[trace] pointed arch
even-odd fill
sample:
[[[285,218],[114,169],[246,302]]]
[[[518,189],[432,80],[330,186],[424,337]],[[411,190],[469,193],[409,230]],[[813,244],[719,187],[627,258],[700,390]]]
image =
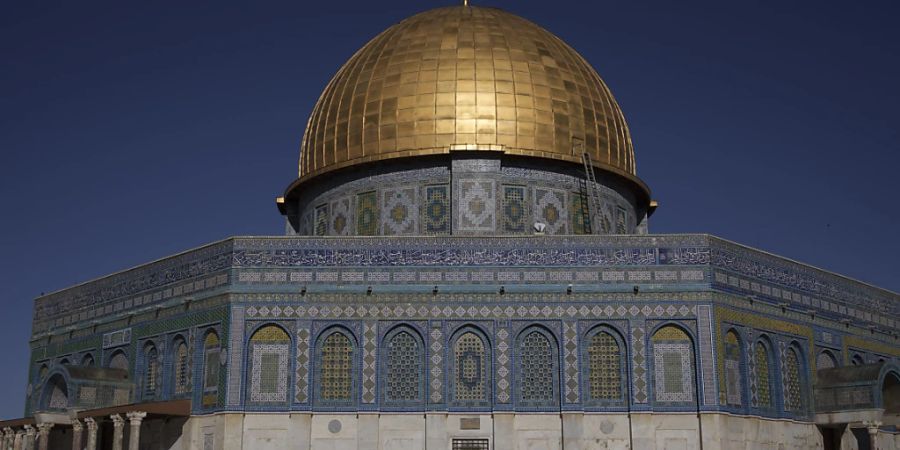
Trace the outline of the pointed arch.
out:
[[[258,328],[251,336],[249,340],[248,350],[249,402],[256,404],[283,404],[289,401],[289,380],[291,337],[285,329],[276,324],[267,324]]]
[[[795,414],[805,412],[806,400],[806,386],[804,373],[806,366],[802,351],[796,342],[792,342],[784,351],[783,372],[783,388],[784,410]]]
[[[384,406],[419,406],[424,405],[425,393],[424,375],[425,371],[425,345],[420,333],[411,326],[399,325],[388,332],[382,340],[380,356],[381,362],[381,395]]]
[[[220,377],[221,355],[221,342],[217,331],[212,328],[208,328],[203,335],[202,348],[202,362],[201,381],[202,385],[201,398],[201,405],[204,407],[210,407],[215,406],[218,402],[218,398]]]
[[[142,394],[142,398],[150,400],[156,398],[160,386],[161,376],[160,378],[161,367],[158,350],[152,341],[148,341],[145,345],[143,351],[143,370],[144,370],[142,382],[143,387]]]
[[[626,357],[626,344],[619,331],[607,325],[598,325],[589,330],[584,336],[582,350],[581,360],[583,379],[584,404],[592,406],[625,406],[627,394]]]
[[[60,411],[65,411],[68,409],[69,401],[68,397],[69,393],[66,380],[60,371],[54,370],[54,374],[50,375],[44,386],[41,404],[41,409],[45,410]]]
[[[742,366],[743,352],[742,350],[743,346],[740,336],[736,330],[732,328],[725,335],[724,344],[725,393],[726,405],[731,406],[740,406],[743,404],[742,400],[744,385]]]
[[[82,356],[81,361],[81,366],[88,367],[92,367],[95,365],[95,361],[93,356],[91,353],[87,353]]]
[[[770,409],[774,406],[773,395],[774,389],[772,381],[774,380],[773,371],[774,366],[771,341],[764,334],[754,343],[752,356],[753,364],[753,372],[752,370],[753,382],[751,385],[752,405],[757,408],[764,409]]]
[[[315,371],[315,398],[317,406],[334,407],[338,408],[352,406],[356,404],[358,385],[356,363],[358,356],[358,346],[355,336],[346,328],[342,326],[332,326],[319,334],[316,344]]]
[[[492,356],[490,342],[485,332],[474,325],[466,325],[459,328],[451,335],[450,342],[451,356],[449,362],[451,380],[449,384],[451,406],[472,408],[483,407],[490,407],[491,403],[492,373]]]
[[[819,352],[816,358],[816,370],[830,369],[838,367],[837,359],[831,351],[826,349]]]
[[[190,392],[189,357],[189,348],[186,340],[182,335],[177,335],[172,342],[172,363],[173,367],[172,374],[172,383],[174,394],[178,396],[186,394]]]
[[[882,374],[880,386],[881,406],[884,410],[883,416],[893,416],[900,415],[900,369],[895,365],[888,363],[882,368]]]
[[[558,342],[555,336],[547,329],[538,325],[532,325],[520,332],[517,341],[517,397],[518,405],[525,408],[542,408],[559,407],[559,379]]]
[[[851,365],[856,366],[866,365],[865,364],[865,360],[863,356],[862,355],[858,353],[854,353],[850,361]]]
[[[125,370],[127,373],[129,370],[129,361],[127,356],[123,350],[115,350],[112,354],[107,365],[108,368]]]
[[[654,369],[652,373],[654,386],[654,399],[655,403],[666,405],[677,405],[692,404],[696,402],[696,379],[695,356],[693,340],[686,330],[677,324],[666,324],[656,329],[651,338]]]

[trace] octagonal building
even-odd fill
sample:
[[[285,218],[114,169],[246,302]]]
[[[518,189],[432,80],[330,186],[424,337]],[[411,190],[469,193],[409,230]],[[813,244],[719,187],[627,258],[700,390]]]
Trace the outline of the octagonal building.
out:
[[[336,73],[313,108],[301,142],[298,176],[275,202],[286,223],[286,236],[231,238],[36,298],[24,418],[0,422],[2,448],[117,449],[408,449],[473,450],[570,449],[898,448],[900,412],[900,295],[706,234],[649,235],[648,219],[657,207],[646,184],[637,175],[634,146],[622,110],[594,68],[564,41],[534,23],[501,10],[464,5],[429,10],[392,26],[361,47]]]

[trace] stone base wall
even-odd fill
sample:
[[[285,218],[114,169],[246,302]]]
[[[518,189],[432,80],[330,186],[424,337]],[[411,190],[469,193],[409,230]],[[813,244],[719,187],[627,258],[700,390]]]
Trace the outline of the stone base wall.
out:
[[[492,414],[429,413],[425,414],[313,414],[306,413],[254,414],[226,413],[191,418],[185,427],[184,446],[175,448],[206,450],[234,450],[243,449],[266,450],[308,449],[323,450],[451,450],[453,439],[485,439],[493,450],[579,450],[624,449],[645,450],[668,449],[698,449],[711,450],[795,449],[800,450],[822,449],[822,437],[814,424],[712,413],[703,415],[699,421],[695,414],[663,413],[606,414],[596,413],[528,414],[499,412]],[[895,435],[881,434],[892,443],[884,448],[893,448]]]

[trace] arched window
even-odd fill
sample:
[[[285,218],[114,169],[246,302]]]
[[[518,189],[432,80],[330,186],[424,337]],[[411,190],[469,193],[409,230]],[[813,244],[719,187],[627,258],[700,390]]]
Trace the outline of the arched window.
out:
[[[672,325],[663,327],[656,331],[652,337],[654,370],[655,398],[656,403],[691,403],[695,401],[694,388],[695,373],[692,340],[682,329]]]
[[[288,399],[288,377],[290,348],[291,340],[288,334],[280,327],[276,325],[266,325],[257,330],[250,338],[249,352],[250,364],[250,401],[256,403],[285,403]]]
[[[487,350],[488,347],[482,337],[474,331],[467,330],[460,333],[453,343],[453,359],[451,363],[453,367],[452,375],[454,381],[451,385],[451,401],[456,406],[489,406],[489,389],[488,378],[491,367],[490,360],[490,354]]]
[[[350,338],[341,331],[333,331],[322,340],[318,350],[318,361],[319,399],[324,403],[336,405],[345,405],[353,402],[353,361],[354,345]]]
[[[87,367],[93,367],[95,363],[93,356],[90,354],[86,354],[82,357],[81,364],[82,366]]]
[[[157,348],[152,344],[148,344],[144,350],[144,369],[143,390],[144,398],[153,398],[156,396],[159,385],[160,377],[159,378],[160,367]]]
[[[754,406],[761,408],[772,408],[772,400],[771,371],[770,353],[766,345],[761,340],[754,345],[754,362],[753,371],[755,383],[755,402]]]
[[[174,343],[173,359],[174,391],[177,396],[189,392],[189,377],[188,354],[188,347],[183,338],[177,338]]]
[[[742,352],[739,338],[737,334],[734,330],[729,330],[725,336],[725,357],[724,361],[725,377],[726,404],[732,406],[740,406],[742,403],[741,399],[743,388],[741,366],[740,362]]]
[[[554,343],[548,334],[537,328],[532,328],[523,332],[519,340],[519,371],[518,396],[520,405],[526,407],[541,407],[554,406],[558,404],[556,349]]]
[[[57,374],[51,377],[47,382],[45,390],[46,391],[45,398],[45,408],[53,410],[60,410],[65,411],[68,407],[68,390],[65,381],[61,375]]]
[[[786,411],[795,412],[799,412],[803,411],[803,383],[801,379],[801,365],[799,356],[795,348],[790,347],[785,351],[784,368],[784,406]]]
[[[44,380],[48,374],[49,370],[48,366],[46,364],[42,364],[39,369],[38,372],[38,380]]]
[[[624,353],[618,340],[609,332],[602,328],[587,335],[586,340],[586,355],[582,359],[582,363],[585,367],[586,379],[585,395],[588,404],[609,405],[623,403],[625,390],[623,384],[623,361]]]
[[[202,405],[205,407],[215,406],[218,401],[218,392],[221,349],[220,339],[215,331],[211,330],[206,333],[203,343],[203,376]]]
[[[129,363],[127,358],[123,351],[116,351],[111,357],[109,362],[108,367],[114,369],[119,369],[128,371]]]
[[[68,358],[64,358],[58,363],[61,365],[70,365],[70,362]]]
[[[387,405],[407,405],[421,403],[424,399],[424,364],[423,345],[418,333],[408,328],[404,327],[393,331],[385,336],[383,348],[384,356],[382,373],[384,373],[382,391],[383,399]]]
[[[837,367],[837,360],[828,350],[824,350],[819,353],[816,359],[816,370],[828,369]]]
[[[865,361],[862,355],[858,354],[854,354],[852,358],[851,359],[851,365],[858,366],[864,365]]]

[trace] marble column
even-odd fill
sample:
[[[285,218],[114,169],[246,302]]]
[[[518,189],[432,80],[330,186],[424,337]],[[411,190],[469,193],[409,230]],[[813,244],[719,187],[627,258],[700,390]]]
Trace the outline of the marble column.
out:
[[[13,448],[15,450],[22,450],[23,448],[23,444],[25,436],[25,431],[23,430],[17,430],[15,433]]]
[[[5,450],[12,450],[13,448],[14,438],[15,434],[12,428],[8,427],[3,428],[3,432],[2,449]]]
[[[870,439],[870,450],[878,450],[877,441],[879,428],[882,426],[882,422],[878,421],[866,421],[862,423],[866,426]]]
[[[83,450],[82,443],[82,438],[83,426],[81,422],[77,418],[73,418],[71,423],[73,431],[72,444],[72,450]]]
[[[124,420],[119,414],[114,414],[109,417],[112,419],[114,428],[113,437],[112,450],[123,450],[123,442]]]
[[[139,450],[140,434],[141,421],[146,417],[147,413],[139,411],[131,411],[126,414],[127,418],[129,419],[130,427],[129,441],[128,450]]]
[[[96,450],[97,438],[98,426],[96,422],[93,418],[85,418],[84,421],[88,431],[87,442],[85,449],[88,450]]]
[[[39,450],[48,450],[49,442],[49,435],[51,430],[54,425],[53,423],[39,423],[36,425],[38,432],[37,442]]]
[[[25,432],[25,436],[23,440],[23,447],[22,445],[23,450],[34,450],[35,439],[36,435],[35,428],[30,425],[24,425]]]

